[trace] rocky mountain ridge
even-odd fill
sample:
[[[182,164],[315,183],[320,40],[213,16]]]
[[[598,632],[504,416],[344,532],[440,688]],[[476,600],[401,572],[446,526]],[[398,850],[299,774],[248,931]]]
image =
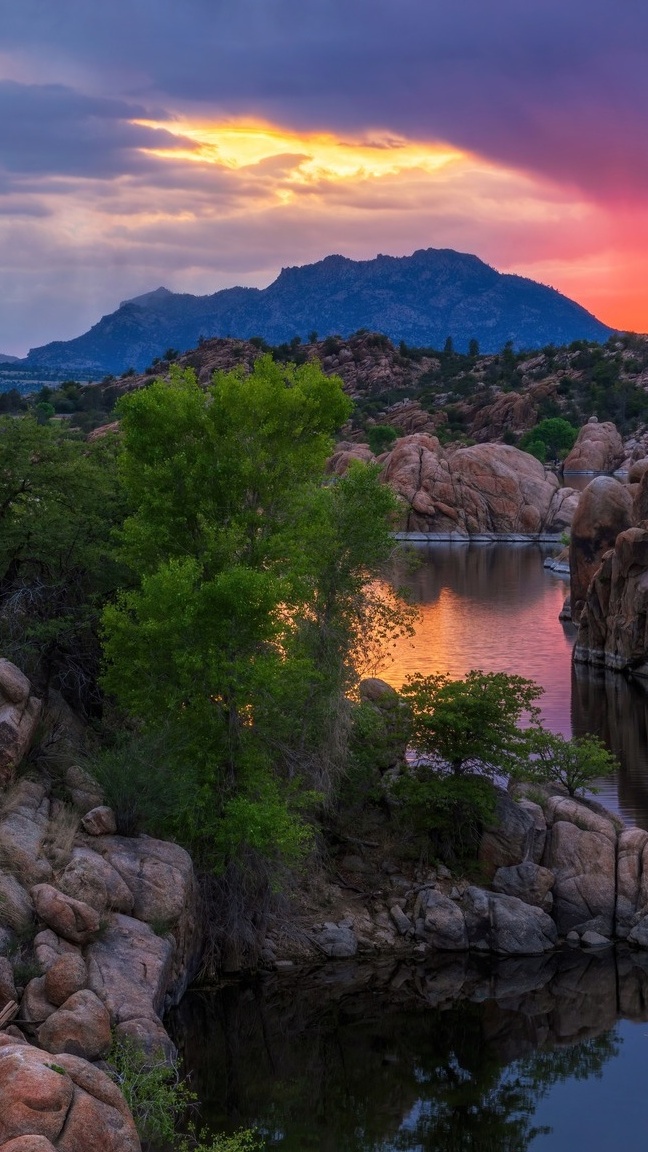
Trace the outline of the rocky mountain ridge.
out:
[[[64,366],[68,373],[120,372],[132,366],[139,370],[171,344],[184,352],[202,337],[231,336],[246,338],[257,335],[270,342],[290,341],[296,335],[305,339],[311,332],[348,334],[361,327],[381,331],[394,340],[442,347],[449,337],[463,351],[476,339],[484,351],[495,352],[510,340],[515,348],[539,348],[549,342],[563,343],[578,339],[605,340],[612,331],[575,302],[551,288],[522,277],[500,273],[474,256],[447,249],[421,249],[406,257],[377,256],[374,260],[356,261],[334,254],[314,264],[283,269],[277,279],[265,289],[233,287],[203,297],[160,289],[123,302],[116,311],[105,316],[86,333],[70,341],[57,341],[30,350],[26,362],[30,366]]]

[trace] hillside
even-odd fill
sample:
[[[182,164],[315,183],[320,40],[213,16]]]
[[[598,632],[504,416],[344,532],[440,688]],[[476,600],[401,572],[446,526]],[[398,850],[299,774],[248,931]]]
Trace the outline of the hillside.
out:
[[[148,385],[157,375],[167,376],[173,363],[194,369],[200,382],[207,385],[215,372],[240,367],[247,373],[256,358],[265,352],[282,361],[319,360],[326,374],[338,374],[356,405],[352,419],[342,432],[345,439],[364,440],[372,426],[388,424],[404,434],[420,431],[434,432],[446,443],[501,441],[516,444],[522,435],[544,417],[562,416],[578,428],[594,414],[601,420],[613,420],[625,437],[648,425],[648,336],[615,335],[603,345],[581,341],[557,348],[549,345],[537,353],[515,353],[510,347],[495,355],[472,355],[394,344],[382,334],[359,331],[346,340],[335,337],[307,344],[295,342],[269,348],[261,340],[245,341],[218,339],[203,341],[199,347],[172,360],[159,360],[146,374],[126,373],[119,378],[108,376],[99,384],[84,385],[68,381],[58,387],[45,385],[29,399],[9,390],[0,395],[0,411],[19,411],[31,403],[50,403],[57,417],[87,431],[111,421],[115,401],[125,392]]]
[[[495,353],[511,340],[514,348],[536,349],[549,343],[562,344],[578,339],[606,340],[611,330],[576,303],[552,289],[523,277],[501,274],[474,256],[447,249],[428,249],[400,258],[381,255],[372,260],[354,261],[335,254],[314,264],[283,269],[277,279],[265,289],[235,287],[206,296],[173,293],[163,287],[123,303],[115,312],[105,316],[86,333],[70,341],[58,341],[31,350],[25,362],[31,367],[48,367],[83,376],[122,372],[132,366],[141,372],[152,359],[171,347],[185,352],[202,338],[259,336],[272,343],[339,333],[344,336],[360,328],[382,332],[395,341],[442,348],[449,336],[458,350],[467,352],[470,340],[477,340],[482,352]]]

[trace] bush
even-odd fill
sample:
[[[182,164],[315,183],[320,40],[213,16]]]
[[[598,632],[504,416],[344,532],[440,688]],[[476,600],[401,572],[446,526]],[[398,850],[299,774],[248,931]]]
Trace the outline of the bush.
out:
[[[154,732],[143,732],[134,730],[121,734],[112,745],[104,748],[86,761],[85,768],[101,787],[107,803],[115,812],[118,834],[133,837],[144,829],[152,836],[173,836],[180,824],[182,811],[193,803],[192,790],[187,781],[187,773],[178,772],[178,758],[182,756],[182,747],[178,738],[165,728]]]
[[[619,768],[618,762],[597,737],[589,736],[568,740],[559,735],[538,730],[534,736],[534,758],[518,776],[542,783],[554,783],[564,786],[571,797],[588,791],[595,793],[599,790],[592,783],[599,778],[609,776]]]
[[[377,456],[390,449],[398,437],[397,430],[388,425],[376,425],[369,429],[367,435],[367,441],[372,452]]]
[[[484,827],[492,821],[495,811],[495,789],[486,777],[475,775],[460,776],[444,775],[428,765],[418,765],[400,777],[390,786],[390,798],[395,801],[394,822],[412,841],[417,853],[429,854],[450,866],[466,867],[474,863]]]
[[[190,1109],[196,1105],[196,1097],[179,1073],[177,1066],[167,1061],[161,1051],[151,1055],[130,1039],[115,1040],[107,1058],[109,1073],[122,1092],[132,1114],[140,1139],[147,1143],[162,1144],[178,1152],[261,1152],[263,1145],[255,1131],[242,1129],[229,1135],[197,1133],[194,1122],[188,1121],[186,1133],[179,1134],[176,1129]]]

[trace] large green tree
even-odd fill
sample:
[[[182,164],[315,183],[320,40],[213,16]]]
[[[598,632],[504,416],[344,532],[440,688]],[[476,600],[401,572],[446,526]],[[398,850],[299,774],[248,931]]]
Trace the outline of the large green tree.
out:
[[[0,417],[0,642],[3,654],[15,660],[35,682],[40,691],[59,688],[73,705],[90,713],[100,705],[97,683],[100,653],[97,630],[102,603],[125,578],[116,561],[110,537],[112,529],[123,520],[124,501],[117,482],[114,438],[109,436],[90,444],[59,426],[42,425],[30,415],[15,417]]]
[[[394,501],[373,470],[354,469],[345,479],[324,485],[323,472],[334,434],[352,407],[338,379],[325,377],[318,365],[284,366],[262,356],[247,377],[238,372],[216,375],[212,386],[202,390],[191,371],[173,373],[170,382],[161,381],[124,399],[120,408],[123,442],[120,473],[134,510],[124,525],[121,553],[139,579],[138,588],[126,592],[104,612],[106,685],[128,711],[150,728],[170,724],[184,749],[178,768],[185,775],[193,800],[177,831],[198,850],[230,857],[241,843],[269,853],[299,851],[304,827],[294,815],[311,789],[324,787],[336,760],[331,747],[343,738],[338,721],[354,671],[351,655],[367,613],[367,589],[391,548],[387,519]]]

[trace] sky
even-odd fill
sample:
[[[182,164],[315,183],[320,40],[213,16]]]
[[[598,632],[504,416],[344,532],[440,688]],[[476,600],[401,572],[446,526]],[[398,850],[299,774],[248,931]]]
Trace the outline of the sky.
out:
[[[264,287],[285,267],[309,263],[335,252],[358,260],[440,246],[475,254],[499,270],[529,276],[569,295],[612,326],[648,332],[648,6],[644,0],[111,0],[107,5],[78,0],[0,0],[0,352],[23,356],[31,346],[78,335],[127,298],[163,285],[175,291],[207,293],[237,284]]]

